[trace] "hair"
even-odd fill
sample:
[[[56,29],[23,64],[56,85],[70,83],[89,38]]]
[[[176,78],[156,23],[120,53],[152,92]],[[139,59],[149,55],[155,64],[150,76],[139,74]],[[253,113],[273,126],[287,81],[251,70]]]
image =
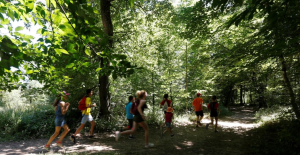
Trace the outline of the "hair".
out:
[[[128,99],[130,103],[134,97],[133,96],[129,96]]]
[[[142,90],[141,91],[137,91],[136,94],[138,99],[142,99],[143,97],[146,93],[146,91]]]
[[[212,96],[212,100],[216,100],[218,98],[216,96]]]
[[[87,98],[92,91],[92,89],[88,89],[87,88],[86,93]]]
[[[53,105],[55,107],[56,107],[61,99],[62,95],[60,93],[55,99]]]
[[[164,94],[164,99],[167,99],[168,98],[168,94]]]
[[[200,97],[201,95],[202,94],[198,94],[197,92],[197,97]]]

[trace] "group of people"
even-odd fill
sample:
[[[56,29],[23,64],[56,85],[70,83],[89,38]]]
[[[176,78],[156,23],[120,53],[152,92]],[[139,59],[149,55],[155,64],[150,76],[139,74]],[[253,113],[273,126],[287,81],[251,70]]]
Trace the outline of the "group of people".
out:
[[[56,141],[57,146],[62,147],[63,147],[62,142],[62,141],[67,134],[70,130],[65,120],[65,115],[69,108],[70,104],[67,100],[68,95],[70,95],[70,93],[66,93],[65,91],[62,91],[55,100],[53,106],[54,106],[56,115],[55,120],[55,132],[50,138],[44,147],[48,152],[50,149],[50,145],[55,138],[59,135],[61,128],[65,129],[64,130],[64,131],[60,136],[57,142]],[[81,124],[74,134],[72,134],[70,138],[75,145],[76,141],[76,135],[83,129],[86,122],[89,121],[91,124],[90,133],[89,138],[94,138],[93,133],[95,125],[95,123],[91,114],[91,107],[95,107],[97,105],[95,104],[91,104],[91,96],[93,95],[93,91],[91,89],[87,89],[86,92],[85,100],[86,108],[85,110],[82,110],[82,115]]]
[[[121,135],[129,134],[129,139],[135,138],[131,135],[136,132],[138,125],[142,127],[145,133],[145,148],[153,147],[155,145],[153,143],[149,143],[149,129],[144,111],[147,107],[146,100],[147,92],[143,90],[136,92],[136,98],[130,95],[128,99],[129,101],[125,107],[126,113],[126,117],[128,121],[128,125],[125,129],[129,129],[125,131],[117,131],[115,137],[116,141],[118,141]],[[65,115],[69,108],[70,104],[67,100],[68,95],[70,94],[63,91],[55,101],[53,105],[55,110],[56,115],[55,120],[55,132],[50,138],[44,148],[49,151],[50,149],[50,144],[59,134],[62,127],[64,131],[60,136],[56,143],[58,147],[63,147],[62,141],[67,134],[70,130],[66,123],[65,119]],[[91,104],[91,96],[93,95],[93,91],[91,89],[87,89],[85,99],[86,109],[82,110],[82,114],[81,125],[77,129],[75,133],[70,136],[71,141],[75,144],[76,142],[76,136],[84,127],[84,126],[88,120],[91,124],[89,138],[94,138],[93,134],[95,123],[92,116],[90,112],[92,107],[96,107],[96,104]],[[161,129],[164,125],[166,128],[163,132],[163,134],[169,131],[172,138],[174,135],[172,131],[171,125],[173,117],[173,108],[172,101],[168,99],[168,94],[165,94],[163,99],[160,105],[164,113],[164,124],[161,125]],[[197,96],[192,103],[197,117],[196,122],[196,127],[202,126],[201,121],[204,115],[203,112],[203,100],[200,93],[197,93]],[[216,121],[215,126],[215,132],[218,132],[217,128],[219,105],[216,100],[216,96],[212,96],[212,101],[207,106],[210,111],[211,123],[213,125],[213,118]],[[206,129],[208,129],[209,124],[206,124]]]

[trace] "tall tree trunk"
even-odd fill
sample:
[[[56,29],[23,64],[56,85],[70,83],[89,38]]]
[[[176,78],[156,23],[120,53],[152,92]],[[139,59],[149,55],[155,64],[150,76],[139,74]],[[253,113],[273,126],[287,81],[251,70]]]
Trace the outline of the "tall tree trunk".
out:
[[[286,62],[282,53],[279,57],[280,63],[281,61],[282,69],[282,74],[285,84],[285,85],[288,90],[291,100],[292,107],[294,112],[295,112],[297,119],[300,119],[300,114],[297,103],[296,103],[295,99],[295,95],[293,90],[289,79],[287,73],[287,69]]]
[[[110,118],[109,117],[109,109],[108,109],[110,102],[109,86],[109,82],[108,73],[110,72],[105,71],[104,72],[100,72],[99,77],[99,81],[100,85],[99,90],[100,104],[100,115],[106,119]],[[110,9],[111,5],[111,1],[109,0],[102,0],[100,1],[101,9],[101,16],[102,20],[103,28],[105,35],[104,40],[108,41],[107,42],[107,48],[113,49],[113,42],[112,38],[113,34],[113,25],[112,25]],[[102,57],[101,60],[100,64],[101,68],[105,68],[108,69],[110,63],[108,59]]]
[[[240,85],[240,104],[242,107],[243,103],[243,85]]]

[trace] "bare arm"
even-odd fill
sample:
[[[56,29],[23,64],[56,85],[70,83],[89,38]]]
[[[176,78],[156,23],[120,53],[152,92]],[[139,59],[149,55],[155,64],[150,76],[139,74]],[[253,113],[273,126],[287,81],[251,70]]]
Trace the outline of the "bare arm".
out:
[[[70,104],[68,102],[64,103],[66,102],[61,102],[59,103],[61,107],[61,111],[63,115],[67,112],[68,109]]]
[[[141,100],[139,106],[138,107],[138,111],[144,120],[145,120],[145,116],[143,115],[142,108],[146,102],[145,100]]]
[[[56,105],[54,110],[57,111],[57,107]]]

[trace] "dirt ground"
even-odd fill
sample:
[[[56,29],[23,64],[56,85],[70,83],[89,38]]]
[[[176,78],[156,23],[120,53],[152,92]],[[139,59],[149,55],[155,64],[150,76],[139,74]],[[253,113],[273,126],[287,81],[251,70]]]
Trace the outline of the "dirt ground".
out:
[[[173,131],[175,136],[171,138],[169,133],[167,133],[162,137],[160,137],[160,130],[158,127],[154,128],[155,127],[150,128],[150,134],[149,141],[155,145],[153,148],[144,149],[144,133],[142,129],[139,129],[136,134],[134,134],[135,139],[128,139],[128,136],[122,136],[117,143],[115,140],[115,133],[103,133],[95,135],[95,139],[91,140],[84,136],[77,138],[77,142],[75,145],[69,140],[69,136],[64,139],[63,143],[65,147],[64,149],[59,148],[54,142],[52,143],[50,152],[46,152],[43,148],[48,139],[38,139],[16,142],[12,142],[0,143],[0,154],[12,155],[13,154],[95,154],[145,154],[153,154],[157,155],[164,154],[186,154],[209,155],[226,155],[228,154],[233,155],[248,154],[246,150],[250,149],[245,147],[245,137],[249,136],[246,131],[256,127],[253,110],[252,107],[230,107],[234,114],[232,116],[222,117],[219,121],[218,131],[220,132],[215,133],[212,124],[207,131],[204,124],[201,128],[196,128],[194,124],[186,119],[181,120],[174,125]],[[206,123],[210,123],[209,119],[206,118],[201,122]]]

